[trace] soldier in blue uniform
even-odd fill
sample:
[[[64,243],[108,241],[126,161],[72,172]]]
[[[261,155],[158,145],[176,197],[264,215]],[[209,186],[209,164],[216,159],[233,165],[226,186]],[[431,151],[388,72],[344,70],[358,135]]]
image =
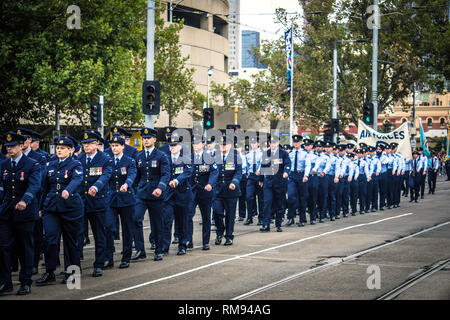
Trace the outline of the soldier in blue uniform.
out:
[[[253,223],[253,217],[258,215],[258,220],[262,220],[263,204],[263,197],[261,168],[262,158],[263,153],[259,147],[259,141],[257,137],[250,137],[249,142],[251,147],[251,151],[246,155],[246,163],[248,174],[246,189],[247,211],[247,219],[244,223],[244,225],[248,225]]]
[[[351,210],[351,216],[355,216],[357,211],[358,189],[358,182],[357,182],[359,174],[359,168],[357,164],[355,162],[355,154],[353,153],[348,152],[347,155],[350,160],[349,171],[348,179],[347,179],[349,186],[349,202]]]
[[[35,160],[23,154],[22,149],[27,138],[14,132],[7,132],[5,136],[7,152],[10,159],[3,160],[1,173],[3,192],[3,197],[0,208],[0,294],[12,292],[13,288],[11,277],[11,255],[12,245],[15,241],[15,247],[21,265],[19,279],[21,285],[16,295],[25,295],[31,293],[31,279],[34,260],[34,245],[33,234],[35,222],[38,218],[38,208],[39,202],[37,195],[41,187],[41,168],[39,163]]]
[[[203,141],[201,136],[192,136],[193,152],[192,156],[193,172],[190,183],[192,188],[193,197],[192,206],[188,223],[188,239],[189,243],[193,243],[193,224],[192,219],[195,214],[195,208],[198,206],[200,210],[202,221],[202,250],[210,250],[209,242],[210,240],[211,224],[212,190],[218,179],[218,172],[216,164],[206,164],[204,157],[205,152],[204,149],[205,144]]]
[[[333,142],[325,144],[325,150],[328,156],[327,161],[326,167],[325,167],[328,171],[324,170],[323,173],[325,173],[328,181],[328,186],[327,205],[328,215],[331,221],[335,221],[336,217],[336,194],[337,188],[339,181],[340,167],[340,163],[335,153],[337,147]],[[322,215],[322,220],[324,217]]]
[[[170,142],[169,140],[173,133],[177,128],[172,126],[168,126],[164,128],[164,133],[167,143],[158,148],[160,149],[159,150],[163,152],[169,157],[170,155]]]
[[[428,178],[429,194],[434,194],[436,186],[436,184],[437,174],[440,166],[439,161],[434,152],[432,152],[431,155],[431,159],[429,159],[428,174]]]
[[[106,244],[107,248],[106,257],[104,268],[110,268],[114,266],[113,254],[114,252],[114,231],[118,232],[118,227],[114,224],[119,221],[119,215],[122,226],[122,246],[123,246],[121,263],[118,267],[122,269],[129,267],[132,251],[132,242],[133,218],[135,210],[135,194],[133,186],[137,173],[136,165],[135,161],[132,157],[125,154],[125,141],[122,137],[114,136],[110,142],[110,146],[112,154],[113,164],[113,168],[111,177],[109,181],[109,185],[111,192],[111,197],[109,205],[110,209],[107,213],[108,221],[106,228]]]
[[[384,151],[385,151],[386,144],[382,142],[378,142],[376,146],[376,156],[380,162],[381,168],[380,174],[378,178],[379,184],[379,207],[380,211],[384,211],[384,207],[385,207],[387,203],[388,191],[388,163],[389,159]]]
[[[369,154],[368,158],[370,158],[369,170],[369,174],[370,180],[368,186],[368,204],[371,205],[371,211],[374,212],[378,210],[378,205],[379,183],[379,177],[381,170],[381,163],[379,159],[375,155],[376,148],[373,146],[369,146]]]
[[[175,225],[177,229],[177,233],[179,238],[177,255],[182,255],[186,254],[188,240],[188,217],[191,211],[192,203],[192,192],[190,182],[192,175],[192,168],[190,155],[184,157],[181,151],[182,145],[182,137],[176,136],[169,137],[170,151],[170,155],[169,159],[170,169],[170,179],[169,186],[164,194],[164,200],[163,205],[164,209],[164,228],[162,246],[162,250],[163,254],[168,254],[171,241],[172,229],[173,222],[175,219]]]
[[[168,158],[166,154],[155,147],[157,131],[151,128],[144,128],[140,130],[143,141],[143,150],[138,153],[137,158],[137,172],[136,202],[134,220],[134,229],[133,233],[135,242],[136,254],[130,259],[133,261],[146,258],[145,248],[143,234],[143,223],[145,212],[148,209],[151,227],[151,231],[154,235],[155,243],[155,253],[154,260],[158,261],[162,260],[162,250],[164,214],[163,207],[164,192],[167,190],[170,179],[170,166]]]
[[[363,156],[366,152],[366,148],[361,148],[356,150],[357,156],[357,162],[358,170],[357,170],[359,174],[357,178],[358,188],[359,207],[360,209],[359,213],[364,214],[366,210],[367,192],[367,179],[369,175],[369,168],[367,163]]]
[[[332,147],[333,142],[327,141],[328,142],[316,141],[316,149],[320,154],[316,161],[315,165],[311,171],[312,176],[317,176],[318,184],[318,190],[317,211],[319,215],[319,223],[323,223],[326,215],[327,210],[328,190],[328,179],[326,174],[330,169],[329,154],[323,151],[323,148],[327,148],[326,150],[330,150],[329,148]]]
[[[324,141],[319,140],[314,143],[313,148],[309,151],[308,151],[311,163],[311,172],[308,183],[308,192],[309,196],[308,203],[308,211],[310,215],[310,224],[315,225],[318,215],[320,219],[320,211],[318,211],[319,184],[319,178],[316,166],[320,161],[323,151]],[[310,147],[306,147],[307,150]]]
[[[240,195],[240,181],[242,177],[242,160],[239,154],[236,150],[232,150],[233,142],[224,135],[221,139],[221,143],[220,147],[221,151],[221,163],[217,163],[218,169],[218,178],[216,184],[213,189],[214,193],[213,202],[213,208],[216,230],[216,236],[215,245],[220,245],[224,235],[226,240],[224,245],[233,245],[234,234],[233,236],[236,211],[237,200]]]
[[[409,189],[409,178],[411,171],[411,159],[407,158],[407,160],[405,157],[405,172],[403,176],[403,180],[402,185],[403,194],[401,194],[405,197],[408,197]]]
[[[419,152],[417,150],[413,152],[413,158],[411,162],[411,166],[410,183],[409,181],[410,189],[410,201],[408,202],[414,202],[412,201],[418,202],[420,187],[421,180],[422,178],[423,162],[421,161],[419,156]]]
[[[398,143],[394,142],[390,144],[391,152],[395,158],[395,162],[396,166],[392,173],[394,178],[393,202],[393,208],[400,207],[401,191],[401,181],[402,181],[405,170],[405,165],[404,158],[400,152],[398,152]]]
[[[297,210],[299,210],[299,219],[298,226],[301,227],[306,223],[306,210],[308,195],[308,184],[307,184],[309,173],[311,169],[311,162],[307,152],[301,148],[302,137],[299,135],[293,135],[292,137],[294,148],[289,155],[289,159],[291,164],[289,174],[289,178],[287,181],[288,201],[287,199],[288,207],[288,220],[286,224],[288,226],[294,224],[294,220]],[[312,145],[312,140],[308,139],[305,139],[304,145]]]
[[[128,131],[118,126],[114,126],[110,128],[111,138],[112,139],[114,135],[115,135],[121,138],[125,141],[126,141],[126,139],[132,136]],[[130,157],[135,160],[138,152],[138,150],[134,147],[130,145],[125,143],[123,152],[126,156]],[[112,159],[113,155],[113,154],[110,146],[105,151]]]
[[[269,137],[270,149],[263,154],[262,166],[262,170],[264,174],[263,187],[264,198],[263,219],[260,231],[265,232],[269,232],[272,209],[272,204],[274,204],[275,214],[275,225],[277,229],[277,232],[282,232],[281,224],[283,219],[286,206],[286,194],[288,187],[287,183],[288,183],[289,172],[291,171],[291,161],[287,152],[279,148],[279,141],[275,137],[271,136]]]
[[[84,213],[91,225],[95,243],[95,253],[94,270],[92,276],[97,277],[102,276],[102,271],[106,258],[106,236],[105,232],[106,218],[106,209],[109,204],[109,181],[111,177],[113,164],[111,158],[105,153],[98,149],[98,143],[101,137],[90,129],[84,133],[82,143],[85,152],[77,159],[81,162],[83,169],[83,181],[81,187],[81,193],[84,204]]]
[[[349,206],[349,201],[350,185],[348,179],[350,174],[351,162],[347,155],[347,144],[342,144],[338,146],[339,153],[340,169],[339,180],[336,205],[337,209],[336,210],[336,218],[339,219],[341,210],[344,218],[348,216]]]
[[[80,252],[78,242],[80,239],[80,231],[82,227],[83,207],[83,202],[79,192],[79,188],[83,180],[83,173],[81,163],[71,157],[71,151],[73,147],[73,142],[69,139],[65,137],[59,137],[56,142],[56,153],[58,160],[50,161],[47,167],[47,173],[44,179],[41,207],[44,227],[46,236],[45,261],[46,271],[42,277],[36,281],[36,285],[42,286],[55,282],[56,278],[54,272],[56,268],[60,243],[61,233],[64,241],[64,253],[66,261],[66,268],[69,266],[78,266],[81,270],[80,259]],[[66,284],[70,275],[66,272],[62,283]]]
[[[420,193],[421,199],[424,199],[424,195],[425,185],[426,176],[428,169],[428,164],[427,157],[424,155],[421,147],[417,147],[419,161],[421,162],[421,171],[419,187],[420,189]],[[417,177],[413,180],[415,181],[415,179],[419,179]]]

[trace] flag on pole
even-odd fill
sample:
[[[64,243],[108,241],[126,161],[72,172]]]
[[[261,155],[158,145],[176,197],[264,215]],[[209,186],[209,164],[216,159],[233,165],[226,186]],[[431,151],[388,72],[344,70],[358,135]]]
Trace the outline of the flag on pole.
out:
[[[430,156],[430,153],[428,148],[428,144],[423,128],[422,124],[422,120],[423,119],[419,118],[420,130],[420,139],[421,147],[423,151],[423,154],[428,157]]]
[[[287,88],[289,92],[291,92],[292,86],[292,77],[293,61],[293,57],[292,53],[293,49],[293,28],[290,28],[289,30],[285,32],[285,47],[287,66]]]

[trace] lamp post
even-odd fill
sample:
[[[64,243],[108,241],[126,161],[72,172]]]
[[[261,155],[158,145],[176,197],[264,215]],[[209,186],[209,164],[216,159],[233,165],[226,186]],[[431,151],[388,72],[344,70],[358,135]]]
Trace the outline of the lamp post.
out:
[[[357,39],[355,40],[335,40],[334,42],[333,57],[333,96],[332,117],[332,123],[337,123],[338,118],[337,117],[337,65],[338,61],[337,48],[337,43],[340,42],[359,42],[359,43],[368,41],[365,39]],[[333,142],[337,144],[337,136],[333,129]]]

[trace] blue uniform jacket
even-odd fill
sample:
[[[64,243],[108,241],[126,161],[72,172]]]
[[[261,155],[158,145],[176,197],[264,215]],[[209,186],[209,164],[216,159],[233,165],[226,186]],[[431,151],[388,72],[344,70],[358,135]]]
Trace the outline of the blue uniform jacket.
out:
[[[50,212],[63,213],[70,212],[70,218],[74,220],[83,216],[83,202],[79,192],[79,188],[83,180],[83,169],[81,163],[77,160],[75,160],[71,157],[69,157],[61,163],[57,160],[49,162],[47,166],[47,173],[44,179],[41,205],[41,209],[45,212]],[[68,191],[69,195],[68,199],[61,198],[61,195],[64,190]]]
[[[23,154],[20,160],[13,170],[10,159],[3,160],[1,167],[2,171],[3,197],[0,207],[0,220],[5,221],[11,221],[20,222],[38,220],[38,201],[37,194],[41,188],[41,168],[39,163],[35,160],[28,157]],[[23,201],[28,205],[24,211],[19,211],[14,208],[19,201]]]
[[[170,180],[170,166],[169,161],[165,153],[155,148],[154,149],[147,160],[144,149],[137,154],[137,175],[136,179],[137,183],[136,194],[137,198],[145,200],[160,200],[164,198],[164,193],[168,187],[168,184]],[[153,191],[157,188],[159,188],[164,192],[159,198],[152,195]]]
[[[81,187],[81,194],[84,201],[85,209],[86,212],[103,212],[109,204],[109,186],[108,182],[111,177],[113,163],[111,158],[106,153],[98,151],[88,167],[86,160],[87,158],[86,153],[81,154],[78,159],[81,163],[83,168],[83,181]],[[97,188],[97,194],[93,197],[87,193],[91,187]]]
[[[287,183],[288,179],[283,177],[283,173],[289,173],[291,169],[291,161],[288,153],[284,150],[279,148],[272,157],[272,149],[267,150],[267,154],[263,156],[263,164],[262,164],[264,176],[264,187],[279,187],[281,192],[287,188]],[[273,163],[271,163],[271,158],[273,158]]]
[[[33,159],[37,161],[40,164],[41,168],[41,172],[40,170],[41,176],[41,182],[43,182],[43,180],[46,174],[46,170],[47,158],[42,154],[31,149],[30,150],[28,154],[28,157]]]
[[[218,178],[216,183],[213,188],[214,196],[221,198],[238,198],[241,194],[240,183],[242,176],[242,166],[240,156],[238,152],[234,149],[234,153],[229,152],[223,164],[217,164],[218,172]],[[230,190],[229,186],[232,182],[235,186],[235,190]],[[223,154],[219,155],[223,158]]]
[[[127,156],[132,158],[132,159],[136,160],[136,157],[139,151],[134,147],[127,144],[125,144],[123,154]],[[114,158],[114,156],[110,147],[108,147],[104,152],[108,154],[111,158]]]
[[[170,148],[170,144],[168,143],[164,144],[166,145],[161,146],[158,150],[162,152],[168,157],[171,155]]]
[[[201,159],[201,163],[195,163],[195,153],[192,153],[192,160],[193,172],[190,181],[193,190],[199,188],[203,190],[205,186],[209,184],[213,187],[216,183],[218,178],[219,172],[216,164],[206,164],[204,160],[204,155],[205,151],[203,151]]]
[[[110,207],[122,207],[133,206],[135,203],[135,195],[134,191],[132,187],[137,175],[137,170],[135,161],[133,158],[123,154],[120,160],[116,166],[114,158],[113,158],[113,168],[111,178],[109,182],[111,193]],[[129,189],[125,192],[120,191],[121,186],[126,183],[127,183]]]
[[[168,159],[170,166],[170,177],[169,182],[173,180],[177,180],[178,182],[175,188],[168,186],[167,190],[164,194],[164,201],[168,201],[172,199],[178,205],[184,206],[188,206],[192,198],[192,190],[190,180],[192,177],[193,169],[191,164],[186,164],[182,162],[177,164],[172,162],[172,158],[170,155]]]

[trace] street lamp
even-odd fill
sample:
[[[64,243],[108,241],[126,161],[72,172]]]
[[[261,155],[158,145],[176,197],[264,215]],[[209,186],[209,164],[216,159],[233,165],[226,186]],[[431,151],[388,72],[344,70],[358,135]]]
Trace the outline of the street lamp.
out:
[[[207,108],[209,108],[209,88],[210,78],[212,75],[213,74],[212,69],[215,67],[211,66],[210,66],[208,70],[207,76],[208,74],[207,81]]]
[[[338,122],[337,121],[337,61],[338,57],[337,52],[337,43],[340,42],[359,42],[357,43],[367,42],[367,40],[365,39],[357,39],[355,40],[335,40],[334,42],[333,57],[333,97],[332,118],[332,123]],[[333,142],[336,143],[337,141],[337,136],[333,129]]]

